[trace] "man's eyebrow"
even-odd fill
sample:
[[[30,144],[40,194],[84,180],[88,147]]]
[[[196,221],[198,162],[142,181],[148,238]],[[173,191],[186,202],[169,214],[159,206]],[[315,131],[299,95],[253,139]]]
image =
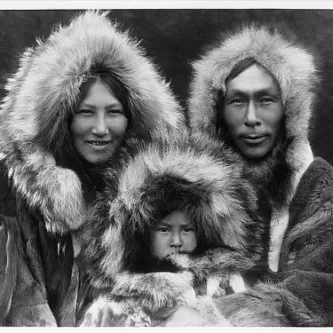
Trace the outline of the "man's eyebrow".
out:
[[[280,92],[279,91],[275,91],[275,89],[271,88],[264,88],[254,92],[255,97],[256,96],[259,95],[267,94],[275,96],[281,96]],[[249,93],[248,92],[247,90],[242,90],[233,88],[228,91],[226,96],[230,94],[232,95],[245,96]]]

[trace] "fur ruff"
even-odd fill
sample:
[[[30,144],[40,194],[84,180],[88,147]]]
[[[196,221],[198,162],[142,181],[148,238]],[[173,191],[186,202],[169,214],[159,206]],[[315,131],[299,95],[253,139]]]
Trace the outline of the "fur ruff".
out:
[[[161,325],[165,318],[165,314],[173,311],[176,306],[183,305],[197,309],[204,320],[204,326],[232,326],[218,311],[211,298],[206,296],[196,296],[192,287],[193,281],[193,275],[187,271],[180,273],[169,273],[165,272],[161,273],[134,274],[122,273],[117,276],[117,281],[112,291],[112,296],[99,296],[92,304],[89,308],[80,326],[118,326],[122,327],[137,326],[143,326],[148,327]]]
[[[63,141],[68,119],[72,109],[78,101],[80,87],[91,70],[96,67],[110,72],[118,78],[128,91],[129,107],[132,119],[131,126],[128,131],[128,136],[150,140],[160,136],[168,138],[176,135],[183,123],[183,117],[178,104],[169,86],[158,73],[156,68],[145,55],[138,42],[126,32],[121,32],[118,25],[111,23],[103,13],[89,11],[73,19],[70,25],[56,28],[47,40],[38,42],[36,47],[27,49],[20,59],[18,72],[6,83],[7,95],[2,102],[0,113],[0,156],[6,163],[14,187],[27,201],[31,207],[38,208],[46,219],[47,229],[54,232],[64,232],[69,229],[76,229],[83,221],[85,211],[80,180],[76,174],[70,170],[59,167],[55,161],[53,149],[67,143]]]

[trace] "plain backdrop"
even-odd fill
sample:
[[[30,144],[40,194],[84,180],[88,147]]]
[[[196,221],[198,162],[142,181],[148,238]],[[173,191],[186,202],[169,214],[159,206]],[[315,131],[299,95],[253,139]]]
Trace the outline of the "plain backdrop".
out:
[[[185,108],[191,74],[190,62],[198,58],[209,44],[217,40],[220,34],[240,24],[253,21],[274,23],[283,22],[299,37],[300,42],[309,47],[316,54],[319,73],[322,79],[318,91],[318,98],[315,104],[315,110],[311,128],[310,139],[315,155],[323,157],[333,165],[333,151],[332,147],[333,127],[333,10],[290,9],[142,9],[118,9],[110,12],[109,16],[112,20],[120,23],[121,29],[130,29],[131,35],[142,41],[142,45],[146,50],[148,55],[170,82],[173,90],[182,104]],[[55,25],[59,23],[67,24],[73,15],[80,12],[79,10],[0,10],[0,98],[4,96],[4,85],[8,77],[17,70],[18,57],[26,47],[36,45],[36,38],[47,38]]]

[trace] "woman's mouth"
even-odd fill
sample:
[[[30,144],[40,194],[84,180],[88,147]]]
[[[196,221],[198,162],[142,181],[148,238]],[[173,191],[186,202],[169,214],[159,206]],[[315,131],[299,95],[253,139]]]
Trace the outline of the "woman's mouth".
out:
[[[92,140],[90,141],[86,141],[86,143],[92,146],[96,149],[102,149],[106,147],[110,142],[111,144],[111,141],[100,141]]]

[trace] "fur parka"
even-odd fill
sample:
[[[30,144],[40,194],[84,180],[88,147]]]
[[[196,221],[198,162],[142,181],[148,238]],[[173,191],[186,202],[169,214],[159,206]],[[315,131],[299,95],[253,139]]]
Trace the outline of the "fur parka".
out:
[[[273,272],[259,284],[240,293],[218,298],[215,303],[223,315],[235,326],[332,326],[333,316],[331,309],[332,289],[332,220],[333,167],[319,157],[314,159],[308,138],[309,126],[315,99],[315,90],[319,85],[314,55],[309,48],[302,47],[294,37],[277,26],[251,24],[227,35],[210,48],[199,60],[193,63],[194,72],[189,103],[189,111],[192,135],[215,137],[222,142],[224,137],[217,116],[217,102],[225,93],[225,81],[234,66],[242,60],[250,57],[265,68],[276,80],[280,88],[285,114],[284,121],[285,133],[281,146],[274,148],[272,154],[259,163],[249,161],[240,156],[242,164],[257,181],[257,187],[266,187],[273,206],[270,225],[269,264]],[[285,162],[285,168],[275,168],[279,160]],[[279,199],[273,192],[282,194]]]
[[[176,138],[179,132],[186,132],[180,107],[169,87],[135,39],[126,32],[122,32],[120,26],[109,21],[105,13],[89,11],[75,17],[68,26],[58,26],[45,41],[38,40],[37,45],[27,49],[20,59],[18,72],[6,83],[7,94],[2,102],[0,110],[0,266],[0,325],[11,326],[75,326],[81,308],[88,297],[82,286],[85,267],[79,267],[74,257],[72,234],[89,215],[84,203],[83,182],[77,173],[70,168],[72,162],[70,157],[65,167],[57,157],[70,138],[68,121],[79,100],[80,87],[95,67],[115,74],[127,91],[131,124],[127,131],[124,144],[111,162],[114,173],[144,143],[161,139],[166,142],[170,138]]]
[[[98,68],[111,73],[118,78],[127,91],[131,124],[126,138],[149,141],[157,137],[171,138],[182,128],[183,120],[180,107],[168,85],[158,73],[157,68],[149,61],[139,43],[126,32],[122,32],[117,24],[111,23],[105,14],[96,12],[87,12],[78,16],[67,26],[56,28],[45,41],[39,40],[36,46],[26,50],[20,59],[18,72],[8,82],[6,86],[7,94],[1,105],[0,114],[0,157],[6,164],[9,176],[17,192],[24,197],[30,207],[39,209],[43,216],[48,230],[62,233],[76,228],[83,223],[85,208],[82,193],[82,185],[76,173],[69,169],[61,166],[55,156],[70,139],[69,132],[69,118],[79,99],[80,87],[89,73],[94,69]]]
[[[196,296],[194,285],[217,279],[225,289],[231,274],[240,274],[258,263],[267,261],[267,249],[258,244],[265,244],[269,235],[269,230],[265,222],[269,220],[270,212],[251,182],[244,178],[237,155],[215,140],[207,140],[178,141],[173,144],[162,146],[156,143],[146,147],[131,160],[119,179],[119,186],[116,199],[109,201],[107,197],[113,197],[112,192],[106,191],[96,204],[93,218],[80,235],[81,239],[87,239],[83,244],[80,256],[89,272],[91,284],[106,295],[98,297],[88,310],[82,326],[100,326],[101,322],[110,326],[151,326],[162,322],[157,313],[162,314],[166,308],[174,308],[178,305],[187,305],[197,308],[203,316],[205,325],[227,325],[225,319],[217,313],[210,296]],[[197,228],[200,249],[191,255],[179,254],[157,264],[150,254],[147,236],[160,217],[160,209],[166,202],[180,210],[188,211]]]

